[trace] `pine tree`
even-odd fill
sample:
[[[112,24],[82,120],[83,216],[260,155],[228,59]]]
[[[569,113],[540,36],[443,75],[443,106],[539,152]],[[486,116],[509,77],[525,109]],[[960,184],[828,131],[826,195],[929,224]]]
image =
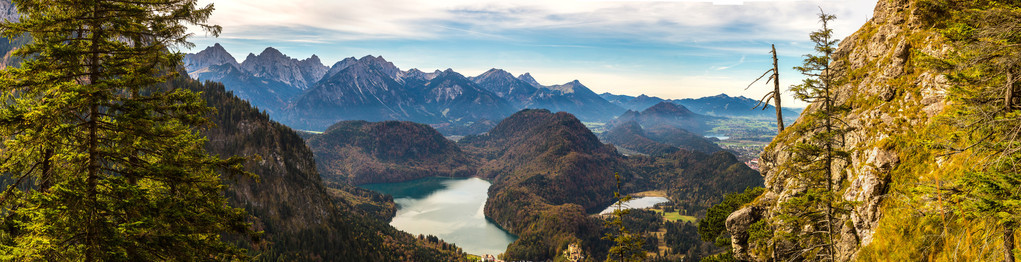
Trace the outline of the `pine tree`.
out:
[[[808,77],[802,83],[791,87],[796,98],[812,104],[812,108],[803,115],[807,119],[799,131],[810,134],[805,141],[795,144],[793,161],[797,164],[795,170],[805,187],[805,192],[780,205],[782,210],[777,219],[796,228],[808,228],[808,232],[794,232],[785,237],[793,240],[801,246],[794,250],[773,251],[785,257],[797,257],[813,260],[836,260],[834,238],[837,234],[834,221],[836,216],[843,211],[843,203],[839,198],[840,184],[835,179],[838,161],[847,160],[849,155],[843,148],[845,135],[849,130],[839,117],[848,111],[848,107],[837,104],[833,88],[837,85],[834,71],[830,66],[838,41],[833,36],[833,31],[827,24],[836,17],[820,10],[818,16],[822,25],[820,29],[810,34],[810,39],[815,45],[816,54],[805,55],[804,65],[794,68]]]
[[[613,215],[613,219],[606,221],[606,227],[610,227],[613,232],[607,232],[603,240],[609,240],[614,241],[615,245],[610,250],[609,254],[606,255],[606,261],[618,261],[622,262],[627,261],[640,261],[644,260],[646,256],[645,251],[641,249],[645,244],[645,240],[638,234],[630,232],[624,224],[624,216],[628,215],[631,211],[623,208],[624,203],[632,200],[631,196],[627,196],[621,197],[621,174],[615,173],[614,175],[617,179],[617,190],[614,194],[614,198],[617,199],[616,208]]]
[[[627,209],[623,209],[622,205],[633,198],[629,195],[621,196],[620,192],[621,184],[619,174],[615,174],[617,185],[617,191],[614,192],[614,198],[618,199],[615,204],[616,208],[613,212],[611,220],[606,221],[606,226],[610,228],[612,232],[605,235],[603,239],[611,240],[615,242],[614,246],[610,248],[606,261],[643,261],[647,256],[646,252],[642,249],[645,242],[643,237],[637,234],[630,233],[623,222],[623,218],[631,212]]]
[[[210,111],[196,93],[161,84],[179,74],[181,54],[173,51],[176,46],[190,46],[186,25],[197,25],[216,36],[221,27],[204,24],[213,10],[212,5],[198,8],[195,0],[13,0],[22,17],[19,22],[0,24],[3,36],[10,38],[27,34],[33,39],[14,54],[26,59],[18,68],[6,68],[0,76],[0,160],[4,189],[0,197],[0,259],[39,261],[131,261],[164,260],[180,261],[244,259],[245,251],[223,241],[220,236],[226,233],[252,234],[245,210],[227,206],[219,173],[229,176],[243,175],[240,158],[221,159],[207,154],[199,128],[208,124],[205,117]]]

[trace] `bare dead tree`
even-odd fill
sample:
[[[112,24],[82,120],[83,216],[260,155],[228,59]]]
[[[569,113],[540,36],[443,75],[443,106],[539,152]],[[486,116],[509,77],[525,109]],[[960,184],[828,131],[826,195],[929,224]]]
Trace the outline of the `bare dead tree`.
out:
[[[774,84],[774,90],[766,94],[752,109],[757,109],[761,104],[762,110],[768,109],[768,104],[770,99],[774,100],[776,112],[778,132],[782,132],[784,129],[780,95],[781,91],[779,81],[778,61],[776,49],[774,44],[771,51],[773,62],[773,68],[766,71],[754,81],[747,86],[745,91],[768,74],[772,72],[773,74],[767,79],[766,84],[768,85],[771,80]]]

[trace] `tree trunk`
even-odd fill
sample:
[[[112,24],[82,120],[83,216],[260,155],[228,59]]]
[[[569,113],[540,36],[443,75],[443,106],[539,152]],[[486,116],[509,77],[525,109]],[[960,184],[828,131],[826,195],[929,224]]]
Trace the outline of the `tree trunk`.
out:
[[[1003,234],[1004,262],[1015,262],[1014,256],[1012,251],[1014,247],[1014,230],[1012,226],[1005,225]]]
[[[90,105],[88,115],[87,129],[88,135],[87,141],[88,167],[86,182],[87,197],[85,210],[88,210],[87,220],[85,232],[85,261],[89,262],[97,260],[98,246],[97,226],[98,216],[96,208],[97,206],[97,184],[100,168],[98,146],[98,122],[100,117],[98,95],[99,91],[93,89],[88,102]],[[102,40],[101,31],[101,27],[98,23],[94,22],[89,25],[91,47],[90,52],[88,75],[89,84],[94,89],[99,79],[99,45]],[[93,6],[92,15],[93,19],[99,17],[99,5],[97,1]]]
[[[833,204],[835,192],[833,192],[833,179],[832,175],[833,165],[833,151],[834,151],[832,138],[829,138],[825,143],[826,156],[825,154],[826,167],[825,174],[826,178],[827,196],[826,206],[827,226],[829,244],[828,249],[831,262],[836,260],[834,242],[833,238],[834,234],[833,225]],[[828,62],[824,66],[822,81],[825,93],[824,98],[825,122],[825,128],[827,135],[831,134],[833,130],[833,125],[832,118],[834,117],[831,87],[831,73]],[[825,56],[827,59],[833,56],[830,51],[826,51]],[[828,44],[830,38],[827,36],[825,40]],[[826,23],[824,20],[823,28],[826,28]]]
[[[47,192],[54,183],[52,173],[52,161],[51,159],[55,151],[51,148],[44,148],[42,153],[42,157],[41,172],[39,183],[39,190],[42,192]]]
[[[778,129],[778,133],[783,131],[785,127],[784,126],[781,105],[779,77],[777,51],[776,53],[775,45],[776,44],[772,45],[773,63],[773,67],[774,75],[773,74],[774,88],[775,88],[773,96],[774,97]]]

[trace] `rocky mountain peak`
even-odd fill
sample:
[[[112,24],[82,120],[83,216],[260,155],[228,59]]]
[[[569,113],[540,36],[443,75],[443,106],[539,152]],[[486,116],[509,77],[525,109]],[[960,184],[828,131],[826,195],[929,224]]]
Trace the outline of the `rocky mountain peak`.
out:
[[[333,75],[345,69],[354,64],[359,60],[354,57],[349,57],[337,62],[332,66],[328,69],[327,73],[322,77],[324,78],[328,78]]]
[[[302,90],[307,89],[317,82],[328,72],[329,68],[322,64],[318,56],[314,55],[308,59],[302,60],[297,60],[286,55],[277,49],[272,47],[266,47],[259,55],[249,54],[241,64],[242,69],[256,77],[260,77],[282,82]]]
[[[526,72],[526,73],[519,76],[518,75],[518,79],[523,81],[537,88],[544,87],[534,79],[530,74]]]
[[[494,79],[514,79],[514,76],[505,70],[493,68],[474,78],[475,79],[483,79],[487,78]]]
[[[184,55],[183,63],[189,73],[192,77],[196,77],[194,74],[207,70],[209,67],[227,64],[240,68],[240,66],[234,57],[222,46],[218,43],[217,43],[197,53]]]
[[[595,94],[585,86],[578,80],[573,81],[569,82],[562,85],[557,85],[546,87],[550,90],[556,91],[565,94],[569,94],[579,92],[589,93]]]
[[[416,68],[413,68],[403,73],[405,79],[414,79],[422,81],[428,81],[433,79],[442,73],[442,71],[436,70],[430,73],[427,73]]]
[[[681,116],[689,116],[695,114],[689,110],[684,106],[665,101],[664,101],[652,106],[642,112],[642,114],[656,114],[660,115]]]
[[[259,55],[259,57],[279,58],[284,59],[288,59],[291,58],[285,55],[280,51],[279,50],[272,47],[266,47]]]
[[[400,81],[404,81],[400,78],[402,78],[403,72],[396,66],[393,63],[386,60],[381,56],[377,56],[367,55],[357,60],[357,63],[374,69],[379,70],[388,76],[395,80]]]
[[[301,62],[314,63],[323,64],[323,63],[322,59],[321,61],[318,55],[312,54],[313,55],[309,57],[304,59],[305,60],[301,60]]]

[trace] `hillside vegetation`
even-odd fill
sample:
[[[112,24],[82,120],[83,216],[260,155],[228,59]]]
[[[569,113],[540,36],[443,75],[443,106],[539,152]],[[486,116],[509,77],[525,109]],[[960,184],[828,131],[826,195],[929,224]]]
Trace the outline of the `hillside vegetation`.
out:
[[[603,144],[577,119],[566,113],[552,113],[547,110],[523,110],[507,118],[486,135],[464,137],[459,143],[466,151],[478,156],[483,163],[477,174],[494,180],[485,209],[486,215],[519,237],[508,249],[505,258],[516,260],[543,260],[558,257],[569,244],[579,244],[589,257],[599,259],[603,258],[611,243],[600,238],[606,233],[602,227],[603,219],[588,215],[598,212],[613,202],[614,174],[621,174],[625,193],[657,189],[666,190],[672,199],[694,213],[702,212],[725,193],[740,191],[745,187],[761,185],[761,176],[739,162],[729,153],[721,151],[710,155],[683,150],[661,157],[623,157],[611,146]]]
[[[834,171],[835,234],[831,238],[835,252],[833,260],[894,261],[1013,261],[1016,232],[1017,143],[1018,109],[1017,75],[1021,19],[1021,5],[1015,1],[880,0],[877,6],[875,16],[853,35],[843,40],[830,65],[834,70],[836,106],[848,108],[839,117],[843,126],[849,130],[840,149],[848,152],[846,160],[837,161]],[[797,122],[776,137],[762,155],[766,189],[762,196],[731,215],[727,222],[736,258],[757,261],[810,259],[820,253],[809,236],[814,228],[803,224],[808,208],[792,200],[804,196],[810,187],[807,180],[814,173],[798,171],[795,146],[821,131],[813,127],[821,118],[808,116],[823,106],[818,103],[811,105]]]
[[[389,121],[372,123],[364,121],[344,121],[333,125],[321,134],[313,136],[308,140],[308,144],[315,154],[317,163],[322,171],[324,179],[333,182],[342,182],[356,184],[396,182],[434,176],[447,177],[467,177],[475,174],[476,161],[462,152],[455,143],[446,139],[437,131],[426,125],[409,122]]]
[[[324,188],[311,151],[297,134],[289,128],[273,121],[265,114],[251,107],[248,103],[234,96],[217,83],[200,83],[194,80],[180,78],[170,83],[174,87],[200,91],[208,104],[217,110],[211,116],[215,127],[204,131],[209,138],[208,150],[223,156],[237,155],[250,157],[245,169],[257,175],[257,179],[243,178],[229,185],[227,195],[231,205],[245,208],[252,216],[256,229],[264,232],[264,240],[248,247],[247,241],[237,241],[251,251],[259,261],[337,261],[355,257],[366,260],[383,261],[456,261],[464,259],[465,255],[453,245],[422,240],[389,226],[382,217],[359,203],[386,203],[387,198],[376,193],[351,187],[343,183],[336,184],[333,189]]]

